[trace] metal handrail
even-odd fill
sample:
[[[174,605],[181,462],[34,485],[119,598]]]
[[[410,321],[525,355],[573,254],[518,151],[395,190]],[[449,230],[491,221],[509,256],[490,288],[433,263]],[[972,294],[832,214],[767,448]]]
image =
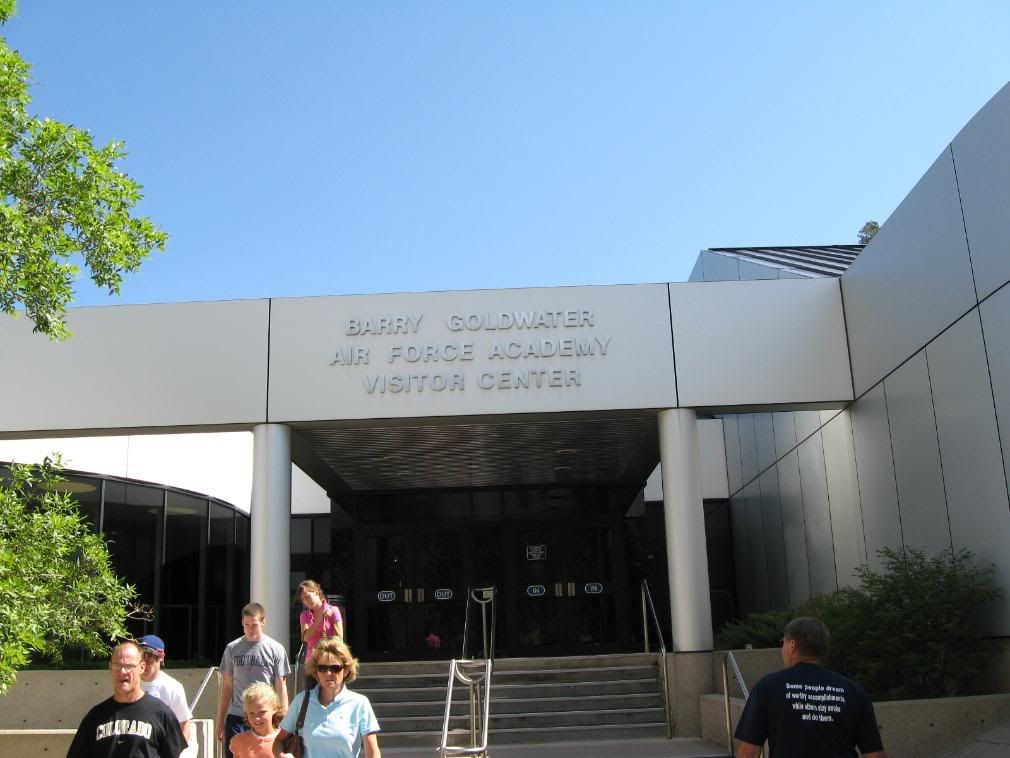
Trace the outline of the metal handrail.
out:
[[[724,702],[725,720],[727,739],[727,746],[731,756],[733,752],[733,744],[732,721],[729,688],[729,673],[731,667],[733,675],[741,690],[745,703],[749,696],[749,691],[732,651],[725,651],[722,662],[722,673]],[[764,755],[762,746],[758,756]]]
[[[660,620],[655,613],[655,606],[652,602],[652,593],[648,591],[648,581],[641,579],[641,619],[642,635],[645,641],[645,652],[648,653],[648,621],[646,617],[646,608],[652,619],[652,624],[655,628],[655,634],[660,642],[660,675],[663,679],[663,703],[667,718],[667,740],[674,740],[674,723],[670,716],[670,680],[667,676],[667,646],[663,639],[663,632],[660,628]]]
[[[293,689],[295,693],[299,692],[303,687],[301,682],[304,682],[305,675],[304,670],[304,656],[306,643],[302,642],[293,661],[289,662],[289,667],[294,673]]]
[[[220,668],[216,666],[212,666],[207,670],[195,695],[189,705],[189,709],[192,713],[196,713],[196,707],[204,692],[212,676],[217,675],[218,695],[220,699],[220,692],[222,677]],[[223,752],[223,744],[217,741],[214,726],[213,720],[207,720],[210,724],[209,728],[203,725],[202,729],[205,751],[219,758]],[[209,741],[207,736],[208,732],[210,734]],[[209,745],[209,751],[206,750]],[[202,728],[198,726],[198,730]]]
[[[477,756],[487,758],[489,720],[490,715],[492,661],[488,658],[480,660],[469,660],[455,659],[451,661],[447,690],[445,711],[440,746],[436,749],[441,756]],[[468,686],[470,713],[470,746],[448,746],[449,727],[453,697],[453,685],[457,681]],[[483,684],[483,695],[480,689]]]
[[[481,609],[482,625],[483,658],[489,660],[493,663],[495,651],[496,605],[495,600],[497,593],[497,587],[493,585],[488,587],[474,588],[468,588],[467,600],[465,610],[462,650],[460,660],[470,660],[467,655],[467,648],[471,601],[478,603]],[[489,633],[488,620],[488,606],[490,606],[491,623]]]

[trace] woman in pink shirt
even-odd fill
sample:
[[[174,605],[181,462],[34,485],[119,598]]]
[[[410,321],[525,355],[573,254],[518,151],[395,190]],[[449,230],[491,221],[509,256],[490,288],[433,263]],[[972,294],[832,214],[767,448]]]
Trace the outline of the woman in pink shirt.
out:
[[[329,604],[321,586],[313,580],[307,580],[300,583],[298,590],[298,600],[305,606],[299,617],[302,641],[306,644],[305,659],[310,660],[316,644],[322,639],[329,638],[343,639],[343,622],[339,609]]]

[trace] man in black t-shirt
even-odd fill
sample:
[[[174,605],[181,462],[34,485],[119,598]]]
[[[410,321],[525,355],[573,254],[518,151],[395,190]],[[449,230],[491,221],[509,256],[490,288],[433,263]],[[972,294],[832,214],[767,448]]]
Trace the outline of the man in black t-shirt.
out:
[[[863,689],[856,682],[822,667],[821,662],[827,655],[830,639],[827,627],[817,619],[808,617],[795,619],[785,626],[781,657],[786,669],[765,676],[756,684],[747,700],[734,736],[741,741],[736,758],[757,758],[765,741],[769,742],[771,758],[855,758],[857,746],[864,758],[886,758],[871,701]]]
[[[83,719],[67,754],[67,758],[177,758],[187,745],[176,716],[163,702],[145,693],[141,687],[141,674],[146,670],[140,647],[136,642],[124,642],[114,649],[109,667],[113,685],[113,696],[93,707]]]

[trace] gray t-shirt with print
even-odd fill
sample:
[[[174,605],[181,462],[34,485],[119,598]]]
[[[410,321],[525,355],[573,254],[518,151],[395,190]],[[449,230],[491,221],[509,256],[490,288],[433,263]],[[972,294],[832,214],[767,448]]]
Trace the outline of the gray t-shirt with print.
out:
[[[241,697],[245,689],[258,681],[273,685],[277,678],[285,676],[291,671],[286,652],[282,645],[266,635],[259,640],[252,643],[243,636],[228,644],[224,652],[220,666],[222,673],[232,674],[233,686],[232,697],[228,711],[229,715],[244,716],[244,709]]]

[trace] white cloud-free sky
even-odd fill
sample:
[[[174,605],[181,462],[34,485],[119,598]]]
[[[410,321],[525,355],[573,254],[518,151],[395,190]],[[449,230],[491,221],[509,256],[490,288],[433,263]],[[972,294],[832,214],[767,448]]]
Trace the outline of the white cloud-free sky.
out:
[[[135,0],[22,0],[18,15],[0,31],[34,66],[33,111],[89,128],[99,140],[124,139],[131,154],[124,168],[146,186],[143,210],[172,235],[168,248],[127,281],[118,302],[87,286],[79,289],[79,304],[685,280],[700,249],[715,246],[852,243],[865,219],[884,220],[963,124],[1006,82],[1010,68],[1010,4],[1003,2],[676,2],[571,0],[494,2],[185,0],[140,3]]]

